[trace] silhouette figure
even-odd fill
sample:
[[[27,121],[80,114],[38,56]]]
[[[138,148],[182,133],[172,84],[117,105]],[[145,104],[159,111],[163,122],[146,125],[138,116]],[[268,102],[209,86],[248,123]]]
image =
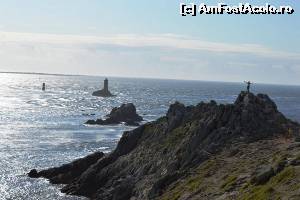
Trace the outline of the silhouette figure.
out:
[[[252,82],[248,81],[244,81],[247,85],[247,92],[250,93],[250,88],[251,84],[254,84]]]
[[[42,85],[42,91],[45,91],[45,88],[46,86],[44,82]]]

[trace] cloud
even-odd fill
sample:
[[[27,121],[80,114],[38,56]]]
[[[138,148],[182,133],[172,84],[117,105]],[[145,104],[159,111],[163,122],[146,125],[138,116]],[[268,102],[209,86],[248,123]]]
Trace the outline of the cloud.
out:
[[[93,36],[67,35],[44,34],[32,33],[3,32],[0,32],[0,42],[17,42],[47,44],[74,45],[99,45],[104,44],[131,47],[161,47],[179,49],[198,50],[222,53],[250,53],[256,55],[270,57],[279,57],[293,59],[299,59],[299,54],[276,51],[258,44],[232,44],[211,42],[203,41],[197,38],[182,36],[171,34],[163,34],[157,35],[151,34],[145,35],[125,34],[121,35]]]
[[[296,84],[300,84],[298,79],[299,75],[300,55],[296,53],[277,51],[259,44],[238,44],[220,43],[205,41],[198,38],[169,34],[149,34],[145,35],[127,34],[95,36],[70,35],[6,32],[0,32],[0,69],[9,71],[13,70],[22,71],[32,71],[58,73],[89,74],[150,77],[195,79],[210,80],[241,81],[245,79],[249,79],[259,82],[266,82]]]

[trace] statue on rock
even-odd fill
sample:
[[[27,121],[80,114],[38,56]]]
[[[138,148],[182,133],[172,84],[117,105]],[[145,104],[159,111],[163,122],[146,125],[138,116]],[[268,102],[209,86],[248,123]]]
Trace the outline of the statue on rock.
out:
[[[106,97],[112,97],[116,95],[111,94],[111,93],[108,88],[108,80],[109,79],[105,78],[104,83],[104,88],[101,90],[96,91],[92,93],[93,96]]]

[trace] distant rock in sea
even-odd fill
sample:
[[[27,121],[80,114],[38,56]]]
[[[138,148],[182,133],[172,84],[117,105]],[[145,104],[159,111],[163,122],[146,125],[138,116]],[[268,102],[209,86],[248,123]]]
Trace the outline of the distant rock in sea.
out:
[[[111,93],[108,88],[108,81],[107,77],[104,81],[104,88],[101,90],[96,91],[92,93],[93,96],[104,97],[110,97],[117,96],[112,94]]]
[[[119,107],[117,107],[113,108],[109,115],[108,114],[106,119],[89,120],[85,123],[87,124],[94,125],[104,125],[119,124],[123,122],[127,125],[134,126],[138,126],[139,124],[143,119],[143,118],[136,113],[136,109],[134,105],[135,104],[129,103],[125,104],[123,104]]]
[[[251,93],[241,92],[234,104],[218,104],[214,101],[207,103],[202,102],[195,106],[186,106],[178,102],[171,105],[166,115],[158,120],[143,125],[131,131],[125,131],[115,150],[108,154],[95,156],[93,159],[83,158],[82,161],[86,159],[91,162],[75,162],[61,167],[41,171],[31,170],[31,177],[44,177],[57,184],[68,184],[63,187],[62,192],[72,195],[86,196],[92,199],[121,200],[149,200],[160,199],[167,200],[180,199],[184,200],[211,199],[275,199],[299,199],[300,165],[300,144],[294,141],[299,135],[300,125],[286,118],[277,109],[276,105],[267,95],[261,94],[255,95]]]

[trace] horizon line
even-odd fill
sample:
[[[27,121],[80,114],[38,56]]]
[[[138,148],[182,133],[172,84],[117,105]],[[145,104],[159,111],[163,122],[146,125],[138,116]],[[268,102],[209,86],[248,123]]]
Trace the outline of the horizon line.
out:
[[[136,77],[124,76],[112,75],[108,76],[100,75],[80,74],[74,74],[58,73],[54,73],[38,72],[34,72],[14,71],[0,71],[0,74],[20,74],[33,75],[52,76],[82,76],[99,77],[103,77],[122,78],[143,79],[162,80],[184,81],[192,81],[207,82],[226,83],[239,83],[243,84],[243,81],[227,81],[209,80],[192,79],[170,78],[166,78],[160,77],[162,78],[156,77]],[[255,84],[264,85],[273,85],[284,86],[299,87],[300,85],[292,84],[286,84],[272,83],[268,83],[254,82]]]

